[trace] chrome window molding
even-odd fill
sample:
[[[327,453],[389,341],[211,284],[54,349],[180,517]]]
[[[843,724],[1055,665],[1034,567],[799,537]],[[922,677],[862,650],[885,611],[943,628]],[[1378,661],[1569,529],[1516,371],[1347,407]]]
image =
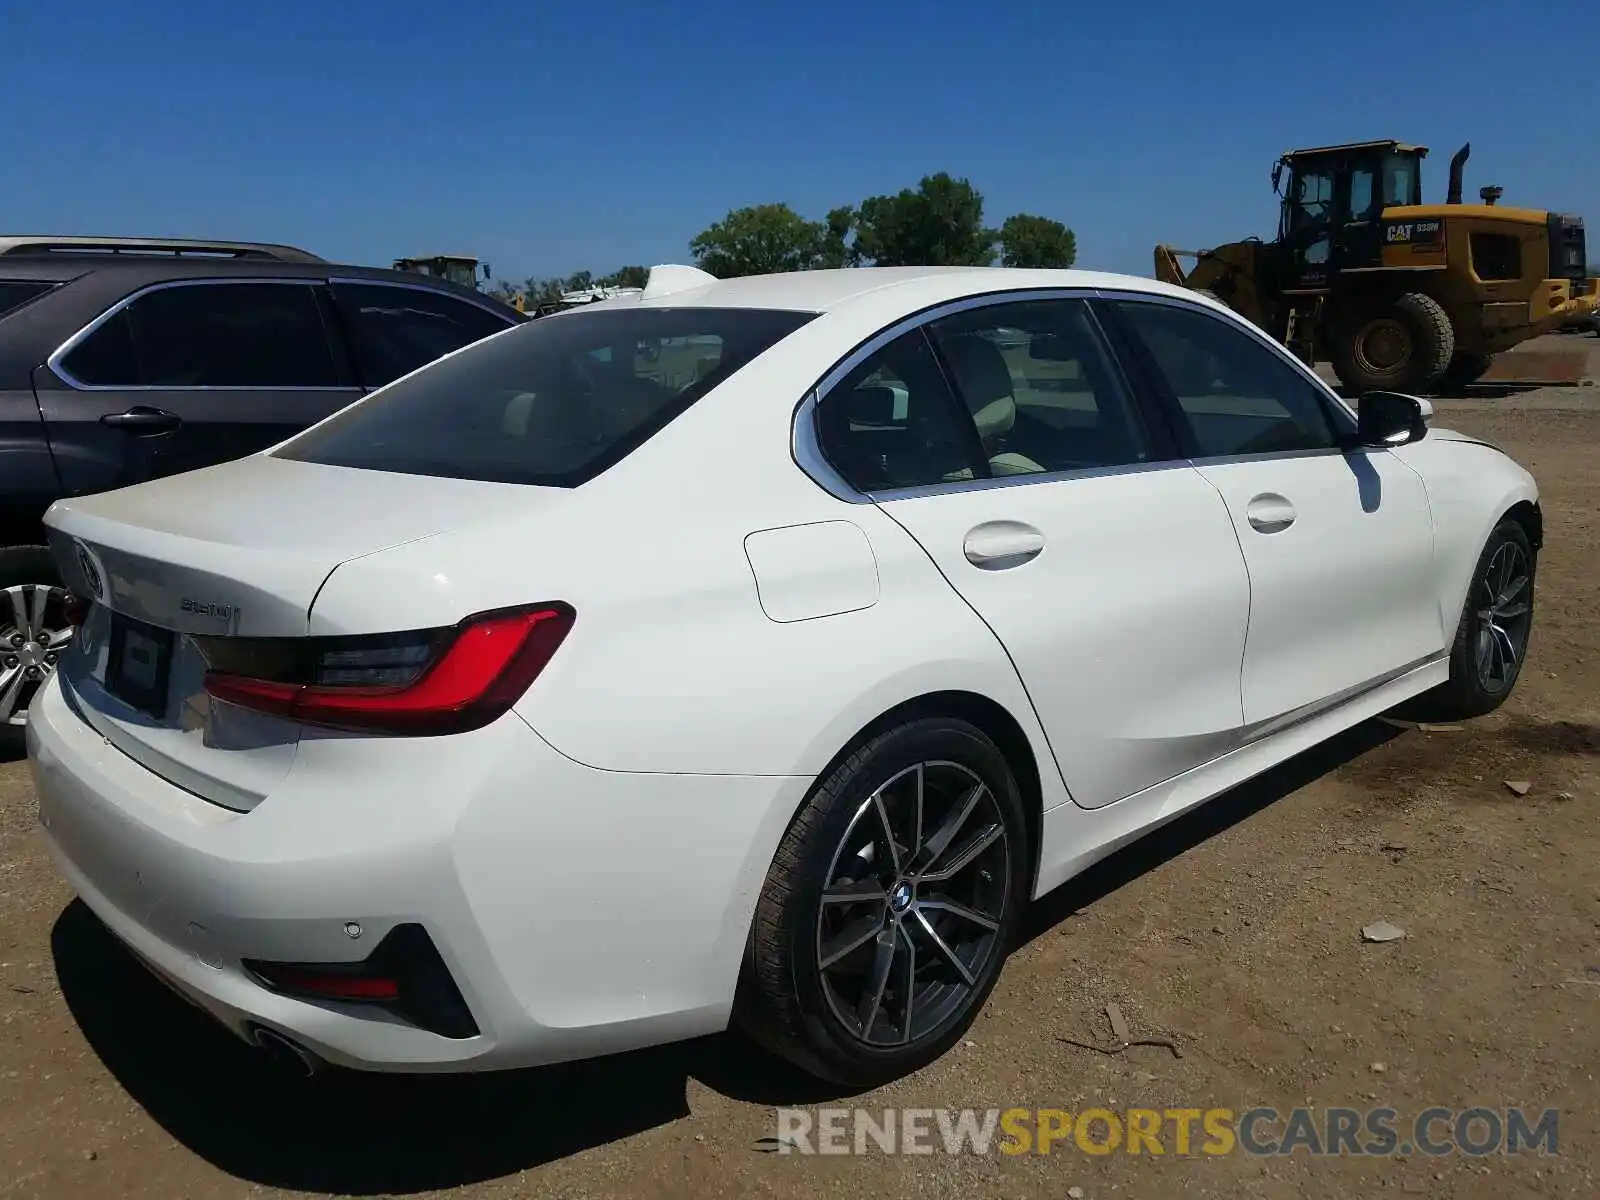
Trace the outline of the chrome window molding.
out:
[[[1346,451],[1338,446],[1272,452],[1154,460],[1110,466],[959,480],[864,492],[850,485],[829,462],[818,440],[815,417],[817,408],[839,383],[871,356],[902,335],[953,314],[1003,304],[1051,300],[1131,300],[1161,304],[1221,320],[1239,328],[1287,362],[1334,407],[1329,416],[1337,429],[1342,420],[1354,432],[1357,419],[1342,398],[1301,362],[1254,325],[1236,315],[1220,315],[1204,305],[1181,298],[1141,291],[1083,287],[1002,291],[964,297],[910,314],[864,341],[826,373],[796,407],[792,422],[791,455],[803,472],[829,494],[848,503],[872,503],[989,489],[1149,472],[1205,464],[1224,464],[1341,455]],[[1118,354],[1107,345],[1119,373],[1127,372]]]
[[[46,366],[74,391],[91,392],[314,392],[320,393],[357,392],[362,390],[359,384],[329,385],[205,385],[87,384],[75,378],[62,364],[68,354],[103,325],[142,297],[158,291],[182,287],[217,286],[244,284],[262,284],[292,286],[323,286],[327,282],[319,277],[223,277],[219,278],[163,281],[147,285],[122,298],[69,337],[46,358]]]

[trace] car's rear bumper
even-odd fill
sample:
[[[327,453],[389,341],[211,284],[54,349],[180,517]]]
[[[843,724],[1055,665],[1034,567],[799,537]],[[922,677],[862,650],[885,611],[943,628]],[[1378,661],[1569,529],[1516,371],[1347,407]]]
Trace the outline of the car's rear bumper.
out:
[[[604,772],[576,764],[553,750],[515,716],[456,739],[307,738],[288,778],[249,814],[227,811],[168,783],[105,741],[81,717],[58,679],[42,690],[29,716],[28,739],[45,841],[67,879],[112,932],[176,989],[243,1036],[254,1024],[285,1032],[332,1063],[368,1069],[426,1071],[499,1068],[579,1058],[716,1031],[727,1021],[751,912],[777,840],[805,790],[805,779]],[[440,953],[480,1032],[474,1037],[442,1037],[370,1006],[298,999],[268,991],[241,962],[344,962],[365,958],[389,929],[420,923]]]

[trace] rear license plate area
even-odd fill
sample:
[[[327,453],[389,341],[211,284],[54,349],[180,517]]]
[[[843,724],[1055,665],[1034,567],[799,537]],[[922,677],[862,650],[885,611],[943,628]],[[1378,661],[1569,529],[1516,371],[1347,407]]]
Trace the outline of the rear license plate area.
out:
[[[105,676],[105,690],[139,711],[158,719],[165,717],[174,638],[172,632],[117,614],[112,615]]]

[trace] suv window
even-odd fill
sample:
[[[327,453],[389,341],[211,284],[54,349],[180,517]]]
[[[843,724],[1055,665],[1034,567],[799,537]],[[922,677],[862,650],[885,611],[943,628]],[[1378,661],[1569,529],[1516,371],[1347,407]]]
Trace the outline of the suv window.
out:
[[[817,415],[818,437],[824,455],[850,486],[864,492],[958,481],[989,473],[980,461],[974,429],[947,385],[936,356],[923,330],[917,329],[903,335],[871,355],[822,398]]]
[[[339,382],[314,285],[234,282],[159,287],[141,295],[114,314],[67,354],[61,365],[74,381],[91,386],[218,387],[334,387]]]
[[[463,346],[503,330],[513,323],[475,304],[422,288],[365,283],[336,285],[335,293],[343,310],[365,385],[379,387]]]
[[[1204,457],[1327,449],[1339,444],[1324,401],[1313,385],[1277,354],[1224,320],[1193,309],[1125,300],[1118,305],[1173,394],[1193,436],[1195,455]]]
[[[53,288],[55,283],[20,280],[0,280],[0,317],[5,315]]]
[[[652,307],[573,312],[529,322],[453,357],[434,362],[296,438],[277,451],[279,458],[413,474],[552,486],[577,486],[619,461],[732,374],[816,315],[776,310]]]
[[[957,392],[972,415],[992,476],[1090,469],[1148,461],[1151,451],[1134,407],[1103,344],[1085,303],[1077,300],[1049,300],[985,306],[931,322],[929,331],[943,358]]]

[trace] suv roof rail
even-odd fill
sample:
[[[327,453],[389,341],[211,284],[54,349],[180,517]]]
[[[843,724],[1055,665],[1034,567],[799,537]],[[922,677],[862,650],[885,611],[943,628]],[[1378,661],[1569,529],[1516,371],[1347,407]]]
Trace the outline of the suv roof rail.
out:
[[[0,235],[0,256],[95,255],[141,257],[172,256],[267,260],[295,263],[322,263],[327,261],[305,250],[283,244],[198,239],[30,235]]]

